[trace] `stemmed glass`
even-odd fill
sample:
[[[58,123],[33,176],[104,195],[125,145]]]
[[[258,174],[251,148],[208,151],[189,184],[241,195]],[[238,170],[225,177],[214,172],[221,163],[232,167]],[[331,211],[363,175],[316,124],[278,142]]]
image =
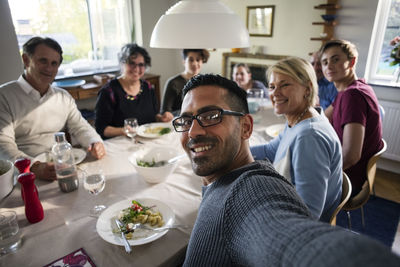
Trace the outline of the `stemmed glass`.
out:
[[[85,172],[84,177],[84,188],[91,194],[95,196],[96,196],[104,190],[105,186],[105,175],[104,175],[102,170],[101,169],[97,169],[97,173],[88,175]],[[100,214],[106,207],[105,205],[95,205],[90,211],[90,216],[94,217],[98,217]]]
[[[138,122],[136,118],[128,118],[124,120],[124,130],[127,136],[131,138],[133,140],[136,135],[138,126]]]

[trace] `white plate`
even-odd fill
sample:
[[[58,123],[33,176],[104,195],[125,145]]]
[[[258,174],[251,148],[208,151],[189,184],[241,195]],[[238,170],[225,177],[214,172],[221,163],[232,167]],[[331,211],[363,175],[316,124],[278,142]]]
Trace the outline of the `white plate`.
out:
[[[79,164],[80,163],[85,159],[87,154],[85,150],[77,148],[72,148],[73,153],[74,157],[75,164]],[[43,162],[51,162],[52,160],[50,152],[45,152],[35,157],[36,160]]]
[[[118,229],[115,221],[120,211],[132,205],[132,200],[124,200],[116,203],[107,208],[100,216],[97,221],[96,228],[99,235],[106,241],[113,244],[123,246],[123,242],[120,235],[121,234],[113,233],[113,229]],[[175,216],[171,208],[164,203],[158,200],[145,198],[147,199],[134,199],[145,206],[156,206],[151,209],[160,212],[165,222],[165,226],[171,226],[174,222]],[[168,229],[163,231],[154,231],[142,229],[137,229],[133,234],[133,239],[127,241],[133,246],[145,244],[151,242],[160,238],[165,235],[168,231]]]
[[[166,128],[170,128],[171,131],[170,132],[174,131],[174,129],[171,123],[164,123],[160,122],[162,123],[151,123],[142,125],[138,127],[137,134],[138,135],[142,137],[149,138],[157,138],[163,136],[158,133],[151,133],[145,132],[158,127]]]
[[[267,135],[273,138],[277,137],[284,129],[285,128],[285,124],[273,124],[275,125],[268,126],[265,131]]]

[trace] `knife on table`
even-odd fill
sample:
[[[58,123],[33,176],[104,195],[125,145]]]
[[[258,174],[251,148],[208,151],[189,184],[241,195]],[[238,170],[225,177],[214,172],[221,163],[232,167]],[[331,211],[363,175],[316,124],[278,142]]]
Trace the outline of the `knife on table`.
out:
[[[118,227],[121,232],[121,236],[124,242],[125,251],[128,253],[131,253],[132,250],[130,245],[125,236],[124,232],[122,230],[123,224],[119,219],[115,219],[115,221]]]

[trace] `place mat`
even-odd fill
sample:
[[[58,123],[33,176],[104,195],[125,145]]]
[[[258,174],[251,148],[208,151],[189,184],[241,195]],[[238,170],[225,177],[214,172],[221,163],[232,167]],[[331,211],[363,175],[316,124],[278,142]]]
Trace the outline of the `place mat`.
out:
[[[73,266],[92,267],[96,267],[96,266],[92,260],[83,248],[81,248],[77,250],[56,260],[51,263],[44,266],[45,267],[52,267],[69,266]]]

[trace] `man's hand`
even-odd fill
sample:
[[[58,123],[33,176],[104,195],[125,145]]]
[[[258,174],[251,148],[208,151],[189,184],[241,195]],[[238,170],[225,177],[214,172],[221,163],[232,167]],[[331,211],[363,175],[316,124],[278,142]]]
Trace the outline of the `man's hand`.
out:
[[[54,166],[54,163],[45,163],[37,161],[33,163],[30,169],[35,175],[38,179],[49,180],[51,181],[56,180],[56,174]]]
[[[88,149],[88,150],[91,154],[91,155],[97,159],[100,159],[105,156],[106,153],[105,150],[104,146],[102,142],[98,142],[91,144],[91,145]]]

